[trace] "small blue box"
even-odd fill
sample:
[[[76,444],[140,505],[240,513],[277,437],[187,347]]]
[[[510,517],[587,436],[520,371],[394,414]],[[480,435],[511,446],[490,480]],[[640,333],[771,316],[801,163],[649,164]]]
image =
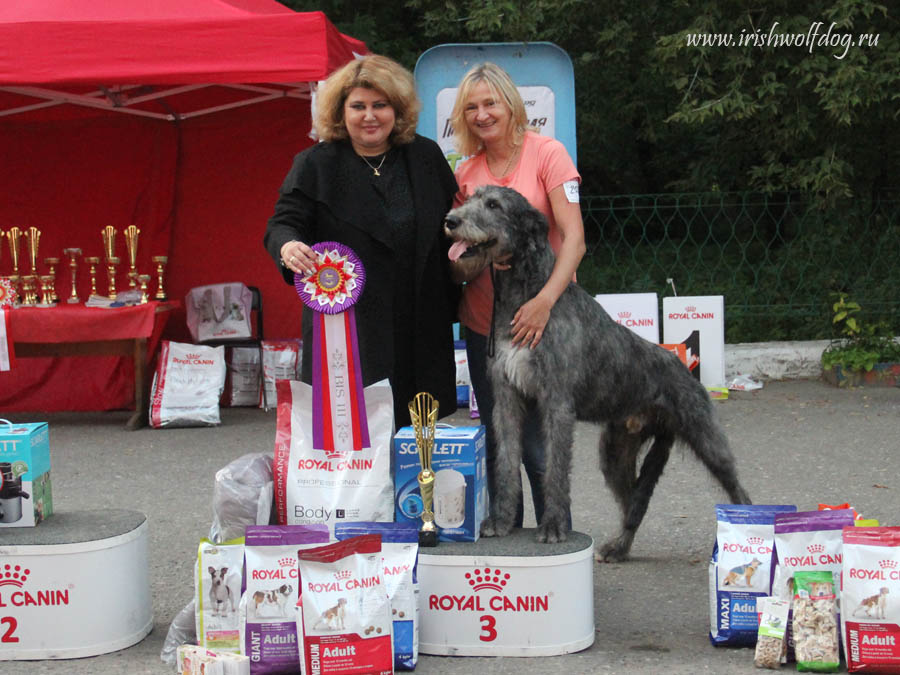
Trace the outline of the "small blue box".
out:
[[[47,423],[10,424],[4,420],[0,422],[0,528],[36,526],[53,512],[53,506],[50,473],[49,431]]]
[[[439,529],[439,539],[443,541],[478,541],[481,523],[487,517],[488,501],[484,426],[472,427],[437,427],[431,467],[435,474],[434,505],[435,521]],[[395,474],[395,514],[397,522],[415,522],[420,525],[423,506],[417,478],[421,469],[413,428],[407,425],[396,433],[393,443]]]

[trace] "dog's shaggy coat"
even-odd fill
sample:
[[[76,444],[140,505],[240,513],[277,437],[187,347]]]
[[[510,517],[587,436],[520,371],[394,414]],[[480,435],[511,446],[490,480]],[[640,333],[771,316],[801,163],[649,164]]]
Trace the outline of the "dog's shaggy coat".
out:
[[[551,274],[556,259],[548,243],[546,219],[521,194],[509,188],[483,186],[445,218],[445,231],[455,242],[450,254],[460,270],[476,270],[508,256],[509,269],[494,272],[494,349],[487,361],[495,400],[492,421],[498,445],[494,479],[495,497],[481,531],[483,536],[504,536],[512,530],[521,481],[501,478],[519,472],[523,421],[527,400],[535,400],[541,419],[546,450],[545,511],[537,531],[538,542],[558,542],[566,539],[573,433],[576,419],[602,424],[600,459],[604,476],[622,510],[622,532],[598,549],[599,559],[620,560],[626,557],[675,440],[687,444],[722,486],[734,503],[751,503],[748,495],[738,482],[734,459],[707,392],[675,355],[649,342],[613,321],[591,296],[575,284],[570,284],[553,308],[541,340],[535,349],[512,346],[509,325],[518,308],[537,294]],[[650,445],[638,474],[638,459],[644,445]]]

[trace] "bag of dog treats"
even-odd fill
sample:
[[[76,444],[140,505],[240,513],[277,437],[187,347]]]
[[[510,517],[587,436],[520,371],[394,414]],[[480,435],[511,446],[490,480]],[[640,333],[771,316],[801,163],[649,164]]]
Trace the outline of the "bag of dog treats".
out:
[[[302,671],[305,675],[392,675],[393,663],[391,607],[384,582],[380,534],[370,534],[356,537],[325,546],[298,551],[298,559],[301,593],[297,611],[296,627],[300,648]]]
[[[339,541],[367,534],[377,534],[381,535],[384,580],[390,602],[393,625],[394,666],[396,670],[414,670],[418,659],[418,612],[417,597],[419,592],[416,567],[418,554],[418,529],[415,523],[370,523],[338,523],[335,527],[335,536]]]
[[[777,514],[775,518],[775,564],[772,589],[773,595],[790,600],[794,596],[793,576],[796,571],[831,571],[835,579],[839,579],[842,566],[842,528],[854,525],[854,512],[848,508],[825,510]],[[794,645],[792,629],[788,629],[788,659],[794,659]],[[836,603],[839,614],[840,606],[838,589],[835,587]]]
[[[178,675],[250,675],[249,661],[247,657],[233,653],[207,649],[200,646],[185,644],[177,647],[176,671]]]
[[[217,544],[205,538],[199,544],[195,580],[195,615],[197,642],[201,647],[223,651],[240,652],[240,624],[238,610],[242,580],[244,549],[244,538],[238,538]]]
[[[838,627],[834,580],[831,571],[796,571],[794,575],[794,588],[792,629],[798,671],[837,672],[839,665]]]
[[[841,626],[845,656],[849,672],[861,672],[900,673],[900,559],[900,527],[854,527],[843,529],[842,621]]]
[[[770,578],[774,543],[774,522],[776,514],[796,511],[796,505],[727,505],[716,505],[717,535],[709,566],[710,628],[709,638],[714,646],[752,646],[756,643],[758,628],[756,601],[758,597],[771,595],[771,582]]]
[[[786,647],[786,631],[790,601],[774,597],[758,597],[757,602],[757,612],[759,616],[759,623],[757,643],[755,648],[754,663],[758,668],[777,669],[787,660]]]
[[[299,667],[299,654],[296,635],[295,608],[299,595],[299,583],[297,565],[297,549],[318,546],[329,541],[328,527],[322,525],[304,526],[250,526],[246,529],[244,588],[240,604],[241,627],[241,653],[249,657],[252,675],[296,673]]]
[[[394,519],[393,484],[390,470],[393,423],[393,401],[390,387],[387,380],[365,387],[364,393],[370,444],[358,451],[328,452],[313,447],[312,387],[302,382],[280,380],[277,385],[278,401],[274,458],[275,499],[279,523],[296,524],[326,523],[332,531],[336,522],[378,521],[391,523]]]

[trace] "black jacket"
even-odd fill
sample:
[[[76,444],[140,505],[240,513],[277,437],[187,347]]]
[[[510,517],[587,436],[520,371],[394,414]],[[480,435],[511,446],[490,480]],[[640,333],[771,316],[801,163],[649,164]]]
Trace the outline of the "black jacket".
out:
[[[293,285],[293,273],[281,266],[280,250],[287,241],[298,240],[309,245],[323,241],[336,241],[352,248],[362,261],[366,272],[365,288],[356,308],[357,329],[364,385],[391,377],[395,406],[395,420],[398,427],[409,424],[408,403],[418,391],[428,391],[439,401],[441,418],[456,411],[455,366],[452,331],[460,289],[449,280],[448,243],[441,227],[458,187],[452,172],[437,143],[417,135],[412,143],[398,147],[400,160],[404,161],[413,199],[416,233],[413,292],[415,321],[412,353],[395,354],[393,320],[395,255],[389,218],[384,203],[372,185],[371,174],[346,140],[315,145],[298,154],[280,190],[273,217],[269,219],[263,242],[288,283]],[[311,382],[312,312],[303,306],[302,329],[303,337],[302,380]]]

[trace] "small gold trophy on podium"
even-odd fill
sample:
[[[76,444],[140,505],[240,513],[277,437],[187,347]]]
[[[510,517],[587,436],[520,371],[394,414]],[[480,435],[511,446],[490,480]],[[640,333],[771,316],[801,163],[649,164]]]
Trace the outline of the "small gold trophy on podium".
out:
[[[31,276],[38,276],[37,271],[37,267],[39,247],[39,243],[41,235],[41,231],[37,228],[32,226],[27,229],[24,235],[26,240],[31,267]]]
[[[75,304],[80,302],[77,290],[77,258],[83,251],[79,248],[70,248],[72,247],[63,249],[63,253],[69,258],[69,263],[71,278],[71,291],[66,303]]]
[[[435,475],[432,469],[432,456],[435,438],[435,427],[440,403],[428,392],[419,392],[408,405],[421,467],[417,478],[423,503],[422,525],[419,531],[419,547],[433,547],[438,545],[438,531],[434,521],[433,502]]]
[[[49,257],[44,259],[44,263],[49,267],[48,275],[51,279],[50,283],[51,287],[51,302],[56,303],[59,299],[55,288],[56,278],[56,266],[60,263],[60,258],[56,257]]]
[[[97,292],[96,279],[97,266],[100,262],[100,258],[95,256],[90,256],[85,258],[85,260],[89,265],[89,270],[91,285],[90,292],[90,296],[94,296],[98,294]]]

